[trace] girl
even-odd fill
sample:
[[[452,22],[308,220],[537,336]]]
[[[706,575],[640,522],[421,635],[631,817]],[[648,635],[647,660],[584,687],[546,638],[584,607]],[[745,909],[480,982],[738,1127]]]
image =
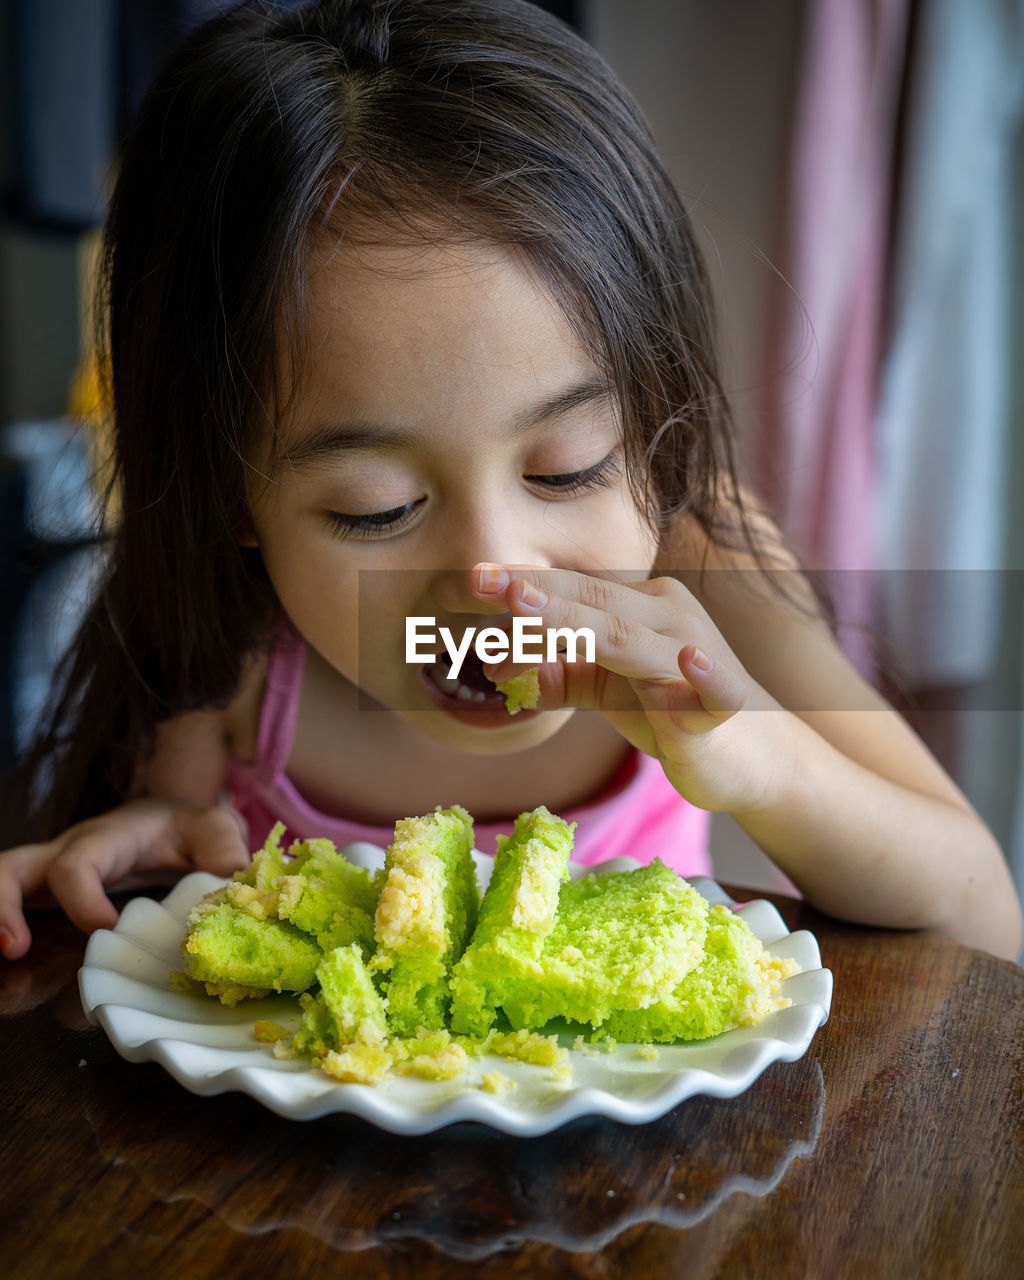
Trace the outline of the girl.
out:
[[[49,893],[84,930],[117,920],[103,887],[196,867],[231,874],[281,815],[294,835],[387,841],[396,818],[459,801],[476,816],[481,849],[521,810],[542,803],[578,822],[576,857],[660,856],[683,873],[707,871],[707,811],[729,811],[817,907],[855,922],[931,929],[1011,957],[1020,946],[1020,911],[1002,856],[990,834],[920,742],[845,661],[774,528],[737,483],[701,265],[689,224],[632,103],[600,59],[567,29],[521,0],[323,0],[281,13],[247,3],[192,35],[151,89],[124,154],[105,241],[119,508],[104,582],[66,666],[49,721],[22,769],[19,844],[0,857],[0,944],[11,960],[31,945],[22,907]],[[471,659],[454,680],[443,661],[404,661],[401,623],[425,616],[454,634],[520,617],[594,631],[595,662],[543,664],[539,709],[511,718],[489,683],[517,669]]]

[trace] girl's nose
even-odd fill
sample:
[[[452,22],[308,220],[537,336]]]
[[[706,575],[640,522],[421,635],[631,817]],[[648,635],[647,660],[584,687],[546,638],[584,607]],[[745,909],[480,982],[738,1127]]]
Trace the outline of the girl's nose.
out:
[[[529,537],[524,520],[517,520],[515,512],[492,510],[455,515],[444,533],[445,545],[440,549],[439,568],[434,576],[432,594],[439,608],[451,612],[496,613],[505,612],[507,608],[503,603],[488,605],[472,593],[471,570],[480,562],[504,565],[528,565],[536,567],[550,567],[551,555]]]

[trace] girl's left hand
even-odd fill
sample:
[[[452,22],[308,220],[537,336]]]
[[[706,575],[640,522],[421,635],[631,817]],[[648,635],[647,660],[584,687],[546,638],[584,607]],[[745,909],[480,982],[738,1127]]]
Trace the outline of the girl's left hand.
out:
[[[478,564],[470,572],[471,587],[479,600],[505,604],[514,616],[541,618],[544,628],[588,628],[595,634],[595,662],[515,663],[510,659],[483,667],[491,681],[505,680],[533,666],[539,666],[540,710],[574,706],[599,710],[631,744],[660,761],[670,782],[689,801],[708,810],[736,812],[756,807],[767,793],[780,756],[772,739],[779,719],[780,706],[745,671],[696,597],[675,579],[662,577],[626,584],[566,570]]]

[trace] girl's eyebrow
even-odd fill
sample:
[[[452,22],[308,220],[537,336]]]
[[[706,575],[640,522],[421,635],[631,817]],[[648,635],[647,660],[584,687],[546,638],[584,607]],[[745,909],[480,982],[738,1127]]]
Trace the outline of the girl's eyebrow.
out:
[[[316,425],[295,442],[285,448],[284,457],[291,469],[308,466],[339,452],[373,450],[395,452],[416,442],[421,436],[415,429],[380,422],[356,420]],[[576,383],[535,406],[516,415],[509,424],[509,433],[515,438],[553,419],[564,416],[584,406],[612,396],[612,389],[607,381],[599,377],[590,377]]]

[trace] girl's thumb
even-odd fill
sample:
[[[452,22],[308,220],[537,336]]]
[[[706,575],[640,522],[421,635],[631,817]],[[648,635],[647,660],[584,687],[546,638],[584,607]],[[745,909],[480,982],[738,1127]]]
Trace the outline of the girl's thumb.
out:
[[[745,705],[748,690],[744,682],[721,664],[714,661],[705,651],[694,645],[688,645],[681,649],[677,659],[680,671],[696,692],[705,711],[720,721],[728,719]]]

